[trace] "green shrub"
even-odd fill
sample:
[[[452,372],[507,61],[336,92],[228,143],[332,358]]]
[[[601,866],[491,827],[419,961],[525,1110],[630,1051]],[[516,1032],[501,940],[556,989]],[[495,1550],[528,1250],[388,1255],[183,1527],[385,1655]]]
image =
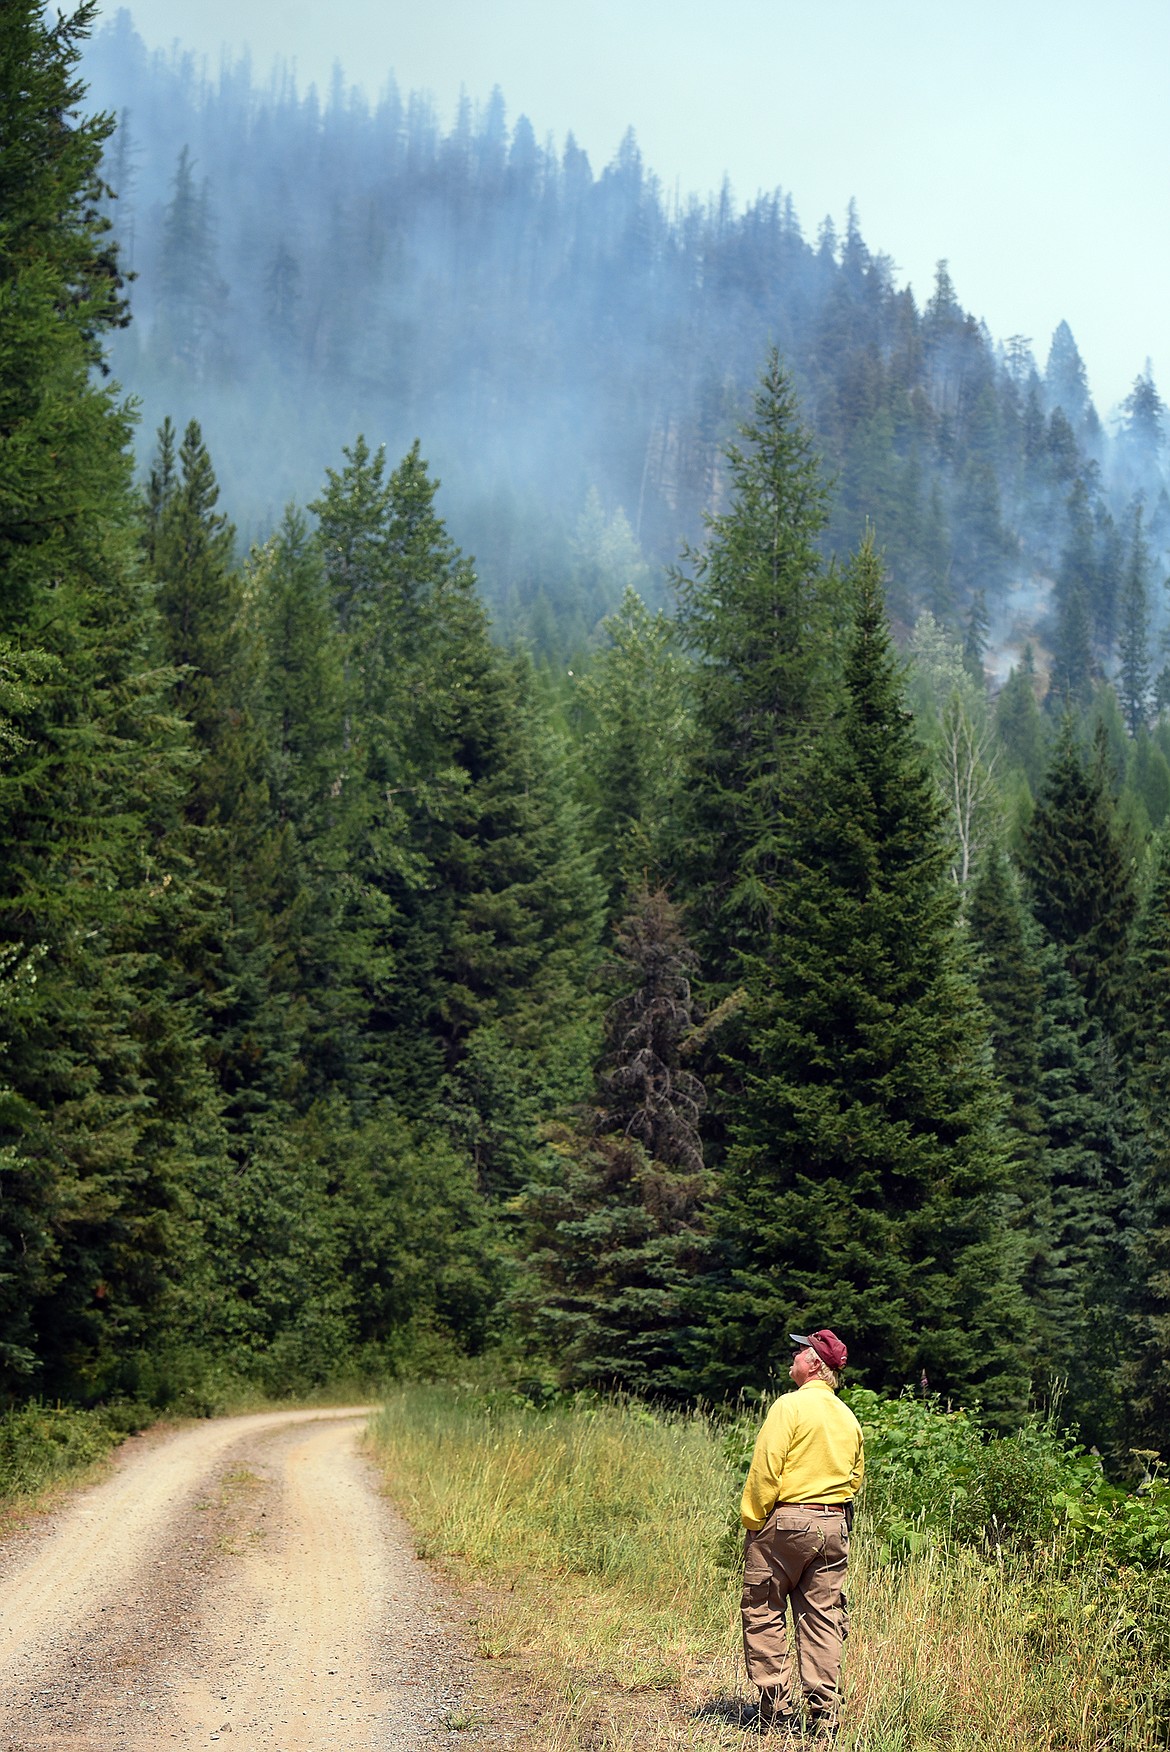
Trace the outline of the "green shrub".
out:
[[[1162,1564],[1170,1550],[1170,1486],[1154,1472],[1133,1492],[1108,1481],[1099,1458],[1051,1420],[1032,1416],[1011,1437],[994,1436],[971,1414],[907,1395],[891,1400],[859,1387],[843,1393],[865,1431],[867,1479],[863,1502],[867,1523],[886,1559],[915,1551],[941,1537],[968,1547],[1029,1552],[1066,1527],[1082,1546],[1090,1542],[1114,1562],[1146,1568]]]
[[[0,1499],[31,1495],[101,1459],[128,1434],[143,1427],[150,1417],[146,1407],[128,1404],[85,1410],[35,1402],[0,1414]]]

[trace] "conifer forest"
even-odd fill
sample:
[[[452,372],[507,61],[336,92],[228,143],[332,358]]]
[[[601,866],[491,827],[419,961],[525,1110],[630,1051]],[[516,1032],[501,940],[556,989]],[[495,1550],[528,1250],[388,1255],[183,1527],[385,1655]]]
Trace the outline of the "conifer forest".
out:
[[[599,174],[573,142],[542,146],[497,92],[443,129],[426,100],[388,90],[373,108],[339,78],[325,100],[240,64],[210,80],[180,54],[148,55],[128,20],[10,0],[0,25],[0,1398],[197,1404],[227,1378],[286,1393],[335,1379],[492,1366],[537,1394],[591,1387],[718,1406],[787,1369],[790,1333],[830,1324],[848,1338],[853,1380],[976,1404],[1002,1429],[1053,1397],[1107,1457],[1170,1445],[1170,533],[1164,406],[1147,368],[1112,424],[1097,416],[1073,335],[1061,323],[1042,359],[966,314],[943,261],[922,306],[863,237],[857,212],[806,237],[792,196],[668,200],[631,134]]]

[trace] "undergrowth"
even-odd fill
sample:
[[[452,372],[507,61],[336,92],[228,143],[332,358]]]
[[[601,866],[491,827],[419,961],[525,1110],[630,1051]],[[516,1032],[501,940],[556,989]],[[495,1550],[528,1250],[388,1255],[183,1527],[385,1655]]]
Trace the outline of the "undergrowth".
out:
[[[867,1483],[854,1533],[843,1746],[860,1752],[975,1751],[991,1745],[1019,1752],[1147,1752],[1170,1743],[1170,1595],[1164,1554],[1166,1493],[1155,1474],[1139,1495],[1108,1484],[1095,1458],[1049,1424],[1034,1421],[1012,1438],[994,1438],[963,1413],[854,1391],[851,1398],[867,1432]],[[730,1724],[735,1701],[748,1695],[738,1650],[739,1538],[729,1532],[759,1411],[729,1423],[585,1397],[540,1409],[508,1397],[449,1387],[395,1388],[373,1430],[389,1487],[410,1519],[423,1552],[488,1585],[477,1628],[482,1653],[508,1661],[545,1707],[526,1745],[552,1748],[717,1747],[743,1740]]]
[[[155,1415],[146,1407],[130,1403],[88,1410],[36,1402],[0,1414],[0,1500],[30,1497],[96,1463],[129,1434],[141,1428]]]

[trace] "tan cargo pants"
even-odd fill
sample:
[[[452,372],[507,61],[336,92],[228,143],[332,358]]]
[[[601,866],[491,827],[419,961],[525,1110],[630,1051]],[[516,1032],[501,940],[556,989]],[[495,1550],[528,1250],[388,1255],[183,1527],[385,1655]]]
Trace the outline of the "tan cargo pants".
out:
[[[843,1513],[777,1505],[760,1531],[746,1534],[744,1580],[741,1608],[745,1661],[749,1680],[763,1690],[773,1691],[777,1716],[782,1717],[793,1709],[792,1662],[786,1627],[786,1608],[791,1601],[801,1688],[809,1721],[830,1729],[837,1725],[838,1685],[844,1637],[847,1633],[847,1610],[843,1587],[848,1559],[848,1534]]]

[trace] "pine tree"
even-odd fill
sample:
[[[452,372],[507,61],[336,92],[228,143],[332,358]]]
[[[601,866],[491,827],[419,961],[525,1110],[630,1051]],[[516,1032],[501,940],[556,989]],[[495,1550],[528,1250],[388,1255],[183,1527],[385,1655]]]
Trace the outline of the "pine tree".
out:
[[[264,660],[258,710],[269,752],[270,792],[276,866],[270,895],[273,977],[292,997],[291,1031],[298,1044],[299,1084],[293,1093],[298,1106],[336,1094],[359,1106],[368,1094],[363,1033],[369,1010],[365,992],[390,981],[391,965],[384,938],[393,921],[378,892],[361,879],[357,851],[365,825],[365,798],[345,745],[348,710],[343,642],[328,590],[321,548],[300,513],[290,507],[275,537],[251,558],[248,580],[251,612]]]
[[[436,968],[439,1022],[452,1116],[480,1170],[481,1184],[499,1197],[517,1189],[529,1173],[537,1130],[546,1117],[583,1096],[596,1046],[597,1011],[591,976],[599,955],[604,893],[593,867],[561,752],[550,737],[536,696],[530,661],[522,654],[506,660],[490,650],[483,680],[485,713],[473,726],[475,763],[467,767],[470,783],[451,820],[451,836],[432,848],[436,882],[456,892]]]
[[[987,650],[990,627],[990,618],[987,612],[985,590],[979,589],[973,594],[967,620],[963,645],[963,659],[964,667],[974,683],[982,690],[986,688],[986,675],[984,665]]]
[[[393,473],[359,440],[316,504],[327,578],[341,622],[351,715],[345,728],[346,760],[360,790],[362,826],[353,850],[353,874],[384,906],[383,961],[365,991],[369,1086],[413,1114],[442,1110],[495,1193],[512,1192],[525,1177],[539,1113],[580,1092],[592,1051],[588,972],[596,958],[602,894],[589,860],[560,754],[542,724],[529,662],[505,657],[492,646],[470,564],[452,542],[433,502],[438,489],[416,444]]]
[[[1091,634],[1095,562],[1087,492],[1082,480],[1077,480],[1068,502],[1069,528],[1056,583],[1057,627],[1053,647],[1048,703],[1063,713],[1087,704],[1091,694],[1093,670]]]
[[[977,970],[980,992],[990,1012],[997,1073],[1009,1096],[1017,1205],[1014,1227],[1025,1252],[1023,1284],[1032,1312],[1033,1386],[1042,1394],[1062,1382],[1067,1411],[1081,1422],[1087,1440],[1115,1441],[1121,1424],[1114,1337],[1125,1318],[1130,1275],[1128,1261],[1141,1150],[1133,1112],[1101,1029],[1092,1021],[1061,954],[1030,917],[1005,858],[989,859],[973,892],[969,923],[979,948]]]
[[[689,668],[678,650],[677,629],[663,613],[652,615],[634,591],[628,591],[619,609],[601,624],[608,641],[592,660],[577,689],[585,720],[576,767],[576,792],[589,817],[591,837],[597,848],[598,868],[607,883],[611,910],[618,907],[641,872],[660,868],[664,838],[679,787],[690,723],[688,705]]]
[[[961,936],[937,794],[902,702],[900,682],[883,617],[880,567],[868,546],[856,566],[857,605],[841,717],[808,759],[785,843],[788,861],[767,951],[752,962],[749,978],[750,1075],[730,1121],[732,1140],[718,1212],[731,1277],[710,1308],[711,1385],[725,1392],[766,1373],[796,1320],[830,1321],[844,1332],[867,1382],[888,1387],[927,1376],[948,1392],[980,1392],[1002,1411],[1019,1397],[1013,1353],[1025,1324],[1015,1254],[1002,1211],[1010,1170],[987,1031]]]
[[[1003,852],[996,851],[986,859],[971,892],[968,921],[977,950],[976,973],[978,988],[989,1015],[992,1044],[998,1075],[1009,1097],[1008,1122],[1013,1135],[1016,1192],[1022,1209],[1018,1225],[1026,1232],[1036,1226],[1035,1212],[1045,1196],[1044,1131],[1038,1108],[1041,1018],[1044,984],[1039,937],[1019,890],[1019,883]]]
[[[701,1080],[681,1064],[681,1052],[694,1041],[697,1021],[691,983],[698,962],[683,933],[680,912],[663,890],[651,890],[643,885],[635,889],[614,939],[615,970],[636,984],[612,1005],[606,1021],[607,1052],[599,1080],[599,1129],[635,1137],[655,1161],[693,1171],[703,1166],[699,1125],[706,1097]]]
[[[1113,1048],[1092,1017],[1059,949],[1048,943],[1042,954],[1044,989],[1041,1016],[1038,1106],[1045,1144],[1046,1203],[1033,1226],[1032,1258],[1026,1282],[1035,1328],[1035,1370],[1043,1389],[1045,1375],[1066,1385],[1069,1408],[1081,1423],[1087,1440],[1115,1445],[1123,1424],[1116,1335],[1124,1326],[1130,1291],[1130,1262],[1137,1185],[1141,1176],[1144,1151],[1134,1111],[1120,1077]]]
[[[686,1392],[695,1284],[711,1257],[704,1213],[712,1178],[704,1172],[698,1125],[706,1098],[701,1081],[682,1062],[698,1036],[691,982],[696,960],[683,934],[679,912],[663,891],[641,888],[633,894],[615,935],[611,977],[621,985],[606,1021],[606,1051],[599,1069],[593,1122],[588,1132],[562,1132],[555,1150],[556,1172],[532,1183],[521,1198],[528,1269],[515,1306],[564,1385],[604,1384],[654,1398]]]
[[[697,658],[694,755],[678,813],[677,863],[685,875],[695,942],[709,977],[725,985],[737,978],[739,957],[754,948],[771,923],[777,854],[776,827],[788,800],[792,758],[828,711],[834,668],[834,631],[841,590],[816,546],[827,520],[826,493],[810,437],[799,423],[792,383],[773,352],[757,389],[752,421],[743,428],[744,446],[728,449],[731,509],[708,519],[706,550],[685,555],[691,574],[676,574],[682,635]]]
[[[1148,1144],[1145,1171],[1137,1191],[1135,1215],[1132,1330],[1135,1350],[1126,1372],[1130,1439],[1170,1453],[1170,1099],[1170,858],[1170,836],[1163,830],[1152,849],[1150,875],[1134,931],[1130,978],[1132,1029],[1132,1087]]]
[[[217,508],[220,489],[199,427],[189,422],[176,458],[171,423],[164,424],[147,492],[146,559],[159,585],[166,657],[180,673],[176,701],[191,724],[198,761],[183,808],[189,853],[205,888],[206,921],[203,945],[191,944],[191,975],[200,981],[215,1019],[212,1059],[234,1123],[247,1125],[287,1095],[294,1077],[297,1046],[288,998],[274,982],[271,920],[278,904],[275,892],[278,831],[270,806],[268,749],[260,722],[261,650],[245,624],[242,578],[234,563],[235,530]]]
[[[1019,665],[1013,667],[996,700],[995,709],[996,736],[1008,764],[1017,767],[1023,774],[1032,793],[1038,790],[1042,782],[1046,766],[1046,721],[1040,710],[1037,697],[1035,661],[1032,645],[1027,644]]]
[[[1121,405],[1125,418],[1121,436],[1132,451],[1154,459],[1166,443],[1165,418],[1166,408],[1154,382],[1148,361],[1146,370],[1136,378],[1130,393]]]
[[[215,237],[207,182],[197,188],[189,149],[185,144],[180,153],[172,183],[172,196],[165,213],[159,253],[158,280],[161,297],[158,336],[165,364],[176,364],[196,379],[206,372],[222,346],[217,331],[226,290],[219,277],[215,256]]]
[[[1121,618],[1118,687],[1120,702],[1130,736],[1135,737],[1147,719],[1151,681],[1149,646],[1149,548],[1143,530],[1143,506],[1139,499],[1132,508],[1127,560],[1122,585],[1120,608]]]
[[[1045,369],[1045,388],[1051,405],[1060,407],[1075,427],[1080,425],[1089,409],[1089,395],[1086,371],[1068,323],[1062,320],[1054,331]]]
[[[955,608],[953,575],[953,546],[940,485],[936,478],[932,486],[921,538],[921,567],[925,580],[925,605],[942,624],[950,624]]]
[[[1095,539],[1095,574],[1093,588],[1093,631],[1097,649],[1106,662],[1113,653],[1118,641],[1120,602],[1125,556],[1122,534],[1104,502],[1098,499],[1093,516]]]
[[[1090,1012],[1114,1043],[1120,1038],[1124,1015],[1127,940],[1135,905],[1132,864],[1118,829],[1100,748],[1096,759],[1087,762],[1078,746],[1072,720],[1066,716],[1061,726],[1045,781],[1026,832],[1023,863],[1035,916],[1062,951]]]
[[[1170,762],[1149,732],[1143,726],[1131,745],[1127,762],[1124,791],[1139,800],[1152,831],[1160,830],[1170,812]]]
[[[0,1312],[4,1320],[0,1392],[97,1393],[113,1386],[166,1308],[190,1233],[189,1176],[196,1132],[215,1118],[200,1064],[199,1019],[171,964],[171,930],[184,915],[184,869],[168,831],[184,779],[182,732],[167,693],[174,678],[158,661],[151,593],[138,564],[127,411],[93,374],[112,330],[126,321],[117,265],[101,210],[100,159],[113,119],[84,116],[77,70],[94,6],[52,23],[32,0],[0,9],[0,328],[0,563],[4,577],[0,648],[9,653],[5,763],[0,779],[0,1002]]]

